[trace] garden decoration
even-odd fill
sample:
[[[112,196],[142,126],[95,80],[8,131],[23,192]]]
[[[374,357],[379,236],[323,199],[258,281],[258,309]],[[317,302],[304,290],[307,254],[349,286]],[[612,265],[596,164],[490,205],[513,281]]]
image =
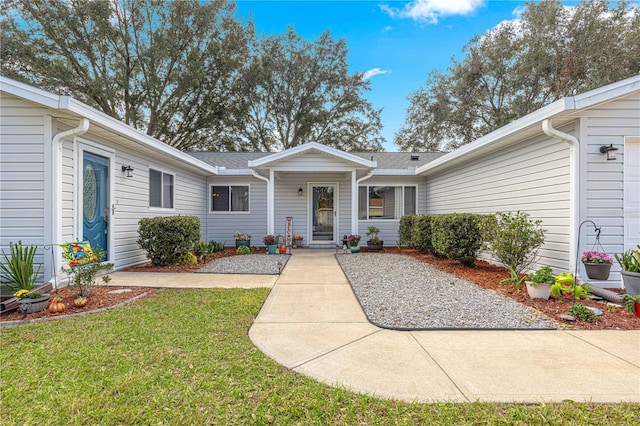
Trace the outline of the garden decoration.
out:
[[[113,268],[113,263],[101,263],[106,256],[106,252],[96,245],[93,249],[88,241],[59,244],[63,252],[63,256],[70,268],[61,267],[61,271],[66,273],[70,279],[69,286],[78,298],[89,296],[94,287],[97,286],[96,277],[101,271]],[[109,275],[104,275],[100,278],[104,284],[108,283],[110,279]]]
[[[582,253],[581,260],[585,267],[588,278],[596,280],[607,280],[609,277],[611,267],[613,263],[613,258],[605,252],[600,243],[600,237],[601,229],[594,224],[596,236],[595,241],[591,249]]]

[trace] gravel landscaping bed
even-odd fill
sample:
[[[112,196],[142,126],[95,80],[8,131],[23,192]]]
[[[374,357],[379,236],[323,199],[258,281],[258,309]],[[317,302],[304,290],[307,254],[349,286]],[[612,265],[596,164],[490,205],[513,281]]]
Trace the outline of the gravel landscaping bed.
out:
[[[249,255],[241,255],[226,257],[221,257],[210,262],[204,267],[196,271],[200,273],[241,274],[277,275],[281,269],[285,266],[291,255],[281,254],[251,254]]]
[[[350,254],[336,256],[370,322],[381,327],[397,329],[428,329],[439,328],[462,329],[557,329],[557,323],[552,319],[536,312],[532,309],[511,299],[480,287],[407,256],[391,254],[360,253],[356,255]]]

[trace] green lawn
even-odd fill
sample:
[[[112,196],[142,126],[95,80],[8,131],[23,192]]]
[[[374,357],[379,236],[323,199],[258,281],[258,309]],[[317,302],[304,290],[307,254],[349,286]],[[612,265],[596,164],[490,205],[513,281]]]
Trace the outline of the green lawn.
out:
[[[156,298],[105,313],[2,330],[0,360],[2,366],[0,400],[0,424],[152,424],[156,425],[253,424],[358,424],[577,424],[640,424],[640,404],[610,404],[606,405],[573,403],[528,405],[471,403],[467,404],[411,404],[374,398],[327,386],[283,368],[256,349],[247,337],[247,331],[268,293],[267,289],[251,290],[162,290]],[[576,374],[592,374],[588,370]]]

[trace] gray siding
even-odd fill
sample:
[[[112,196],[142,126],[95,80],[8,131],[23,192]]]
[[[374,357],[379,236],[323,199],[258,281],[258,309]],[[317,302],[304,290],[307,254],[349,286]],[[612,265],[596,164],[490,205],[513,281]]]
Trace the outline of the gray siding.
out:
[[[0,248],[9,254],[9,243],[21,241],[26,245],[34,244],[43,246],[45,231],[45,153],[44,136],[46,132],[45,117],[46,110],[30,102],[2,93],[0,100]],[[36,260],[37,264],[43,264],[43,250],[40,246]]]
[[[364,181],[360,183],[360,186],[369,186],[373,185],[384,186],[416,186],[417,208],[417,214],[427,213],[427,203],[425,179],[421,177],[419,178],[407,176],[407,177],[376,176]],[[358,220],[358,234],[362,236],[361,245],[366,245],[368,226],[377,226],[380,230],[379,238],[383,240],[385,246],[395,246],[398,239],[399,224],[400,218],[396,219]]]
[[[624,213],[623,209],[624,195],[623,189],[624,173],[624,137],[629,136],[640,136],[640,94],[636,94],[604,104],[586,111],[582,126],[582,142],[583,152],[581,159],[584,171],[582,181],[586,183],[581,190],[581,220],[590,219],[602,228],[600,241],[605,251],[611,255],[624,251]],[[592,226],[585,226],[586,231],[583,230],[579,252],[590,249],[595,239]],[[607,161],[606,156],[598,151],[601,146],[612,144],[618,148],[616,161]],[[615,261],[609,280],[619,287],[619,265]],[[586,275],[583,269],[581,274]]]
[[[262,237],[266,236],[267,226],[267,186],[265,181],[253,177],[243,176],[220,176],[208,178],[207,186],[203,193],[207,212],[207,241],[213,240],[223,242],[228,246],[235,245],[234,236],[235,232],[251,233],[252,237],[251,244],[257,246],[262,245]],[[249,185],[249,212],[211,212],[210,201],[210,185]]]
[[[546,231],[546,242],[539,252],[539,264],[552,266],[558,273],[569,268],[569,144],[551,139],[543,135],[530,140],[523,141],[427,178],[427,213],[471,212],[475,213],[514,212],[519,210],[528,212],[532,218],[542,220],[542,226]],[[570,126],[559,129],[570,134],[575,134],[574,127]]]

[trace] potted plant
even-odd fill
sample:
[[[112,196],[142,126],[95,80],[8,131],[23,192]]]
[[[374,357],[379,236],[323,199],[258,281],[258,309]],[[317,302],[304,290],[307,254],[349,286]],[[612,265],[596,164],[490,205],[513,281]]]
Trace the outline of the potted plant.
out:
[[[374,226],[368,226],[368,230],[366,235],[371,238],[367,242],[367,246],[369,251],[381,251],[383,247],[383,241],[379,237],[380,229]]]
[[[635,296],[628,294],[623,294],[621,296],[627,307],[627,311],[634,312],[636,317],[640,318],[640,295],[635,295]]]
[[[549,299],[551,292],[551,287],[555,282],[555,277],[550,266],[543,266],[532,274],[530,274],[525,282],[529,296],[533,299],[537,298],[544,299]]]
[[[640,295],[640,246],[638,244],[637,249],[631,249],[621,254],[615,254],[616,259],[620,265],[622,278],[625,289],[627,293],[633,296]]]
[[[347,240],[349,244],[351,252],[354,253],[359,253],[360,251],[359,244],[361,237],[361,236],[356,234],[352,234],[348,236]]]
[[[607,280],[609,277],[611,267],[614,259],[606,253],[597,251],[584,251],[581,256],[581,260],[585,267],[587,275],[590,279],[601,280]]]
[[[263,237],[263,241],[267,248],[268,254],[276,254],[278,247],[278,243],[277,239],[275,235],[265,235],[267,236]]]
[[[47,308],[49,301],[49,294],[34,290],[21,289],[14,293],[14,296],[18,298],[18,304],[20,309],[23,314],[23,318],[30,313],[37,313]]]
[[[251,238],[251,234],[249,233],[245,233],[237,231],[234,233],[235,245],[236,247],[245,246],[250,246]]]
[[[302,246],[303,236],[301,235],[296,235],[292,237],[293,243],[293,248],[298,248],[298,246]]]

